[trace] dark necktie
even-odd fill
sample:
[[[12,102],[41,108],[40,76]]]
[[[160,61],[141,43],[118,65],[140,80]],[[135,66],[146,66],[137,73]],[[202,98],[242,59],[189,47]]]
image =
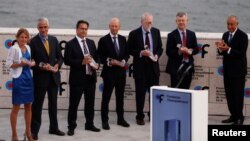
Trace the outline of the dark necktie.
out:
[[[228,42],[230,45],[232,38],[232,33],[230,33],[229,36]]]
[[[182,46],[186,47],[186,35],[184,31],[182,33]],[[188,55],[187,54],[183,54],[183,56],[184,60],[188,61]]]
[[[183,36],[182,41],[182,46],[185,46],[186,48],[186,37],[185,32],[182,32],[182,38]]]
[[[147,47],[145,48],[150,50],[150,44],[149,35],[148,37],[149,32],[147,30],[145,40],[145,44]]]
[[[87,49],[86,44],[86,40],[82,40],[83,45],[84,55],[90,55],[88,50]],[[92,73],[92,69],[90,65],[88,64],[86,64],[87,70],[86,74],[87,74],[91,75]]]
[[[89,53],[86,46],[86,41],[84,40],[82,40],[83,46],[84,54],[89,54]]]
[[[115,50],[117,55],[119,55],[119,50],[118,45],[116,39],[118,37],[114,36],[113,39],[114,41],[113,42]]]

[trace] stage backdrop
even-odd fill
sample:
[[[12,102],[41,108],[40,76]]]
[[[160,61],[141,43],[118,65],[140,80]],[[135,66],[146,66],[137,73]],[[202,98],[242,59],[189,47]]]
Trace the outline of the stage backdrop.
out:
[[[191,86],[191,89],[199,90],[204,89],[209,89],[209,115],[228,115],[229,113],[227,108],[223,80],[222,57],[218,56],[214,42],[221,39],[222,33],[196,33],[198,40],[198,46],[200,51],[195,57],[195,72]],[[11,46],[12,41],[15,40],[15,34],[18,29],[16,28],[0,28],[0,59],[1,63],[0,72],[0,108],[11,108],[12,79],[10,75],[10,70],[6,66],[6,58],[8,50]],[[127,81],[125,91],[125,103],[124,101],[126,111],[135,111],[135,91],[134,80],[132,77],[133,72],[132,55],[129,60],[129,68],[127,71]],[[69,86],[68,84],[69,68],[68,66],[63,65],[60,71],[62,79],[58,100],[58,109],[68,109],[69,97]],[[169,75],[165,73],[165,67],[168,59],[165,52],[166,48],[166,41],[168,32],[161,32],[162,39],[164,51],[160,59],[160,66],[161,70],[160,81],[160,85],[165,85],[169,86],[170,82]],[[50,29],[49,33],[57,37],[61,45],[62,49],[62,53],[64,53],[65,42],[71,40],[75,35],[75,29]],[[248,73],[246,83],[245,91],[245,95],[244,114],[248,116],[250,115],[250,77],[249,70],[250,62],[248,58]],[[101,101],[102,95],[102,90],[103,82],[100,76],[101,69],[98,72],[98,80],[96,86],[96,94],[95,109],[100,110]],[[109,32],[108,30],[89,30],[88,37],[94,40],[97,46],[99,38]],[[115,110],[115,98],[113,93],[110,105],[110,110]],[[29,31],[32,37],[38,33],[37,29],[29,28]],[[120,31],[120,35],[121,34],[128,37],[129,31]],[[145,109],[148,110],[149,108],[149,100],[147,100],[145,105]],[[83,99],[79,107],[82,111],[83,107]],[[46,110],[48,105],[45,99],[44,107]],[[250,56],[250,50],[249,48],[246,55]],[[250,40],[250,36],[248,33],[249,38]]]

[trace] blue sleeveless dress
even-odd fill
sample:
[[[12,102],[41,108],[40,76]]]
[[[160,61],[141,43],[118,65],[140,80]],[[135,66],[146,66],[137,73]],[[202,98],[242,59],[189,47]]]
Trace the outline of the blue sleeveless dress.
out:
[[[30,71],[30,67],[28,66],[23,66],[23,69],[21,75],[17,78],[13,78],[13,82],[12,97],[12,104],[17,104],[17,105],[21,104],[25,104],[32,103],[34,99],[33,79]],[[22,57],[27,58],[25,59],[30,60],[30,56],[31,57],[27,49],[25,53],[22,53]]]

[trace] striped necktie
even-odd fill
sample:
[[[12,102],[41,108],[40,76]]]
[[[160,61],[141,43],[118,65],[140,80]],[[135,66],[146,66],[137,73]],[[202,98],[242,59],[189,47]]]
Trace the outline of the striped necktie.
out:
[[[88,49],[87,51],[86,40],[82,40],[83,45],[84,55],[90,55]],[[86,74],[88,75],[92,75],[93,72],[91,66],[88,64],[86,64]]]
[[[113,42],[115,50],[117,55],[119,55],[119,49],[116,39],[118,37],[114,36],[113,39],[114,41]]]

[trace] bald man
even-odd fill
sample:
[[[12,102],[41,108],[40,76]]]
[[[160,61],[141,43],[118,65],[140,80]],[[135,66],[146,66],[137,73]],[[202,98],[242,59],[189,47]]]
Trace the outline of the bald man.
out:
[[[109,104],[112,93],[114,88],[115,88],[116,103],[116,110],[118,118],[117,119],[117,124],[124,127],[129,127],[130,125],[125,121],[124,116],[124,92],[126,81],[126,63],[129,57],[127,42],[125,37],[121,35],[117,34],[120,28],[120,20],[117,18],[112,18],[109,23],[109,25],[110,33],[101,38],[100,39],[98,43],[98,51],[103,68],[101,74],[102,79],[103,77],[103,90],[101,108],[101,113],[102,125],[103,129],[108,130],[110,129],[109,122],[108,124],[109,119],[108,115],[109,109]]]
[[[218,50],[219,54],[224,56],[223,57],[223,68],[224,84],[227,102],[229,111],[231,115],[228,119],[222,121],[222,123],[231,123],[234,125],[239,125],[243,124],[244,120],[243,112],[244,94],[245,82],[247,71],[247,60],[246,53],[248,45],[248,38],[247,34],[239,29],[238,26],[239,22],[237,17],[233,15],[232,15],[227,18],[227,25],[228,31],[223,34],[222,39],[221,41],[217,42],[216,43]]]

